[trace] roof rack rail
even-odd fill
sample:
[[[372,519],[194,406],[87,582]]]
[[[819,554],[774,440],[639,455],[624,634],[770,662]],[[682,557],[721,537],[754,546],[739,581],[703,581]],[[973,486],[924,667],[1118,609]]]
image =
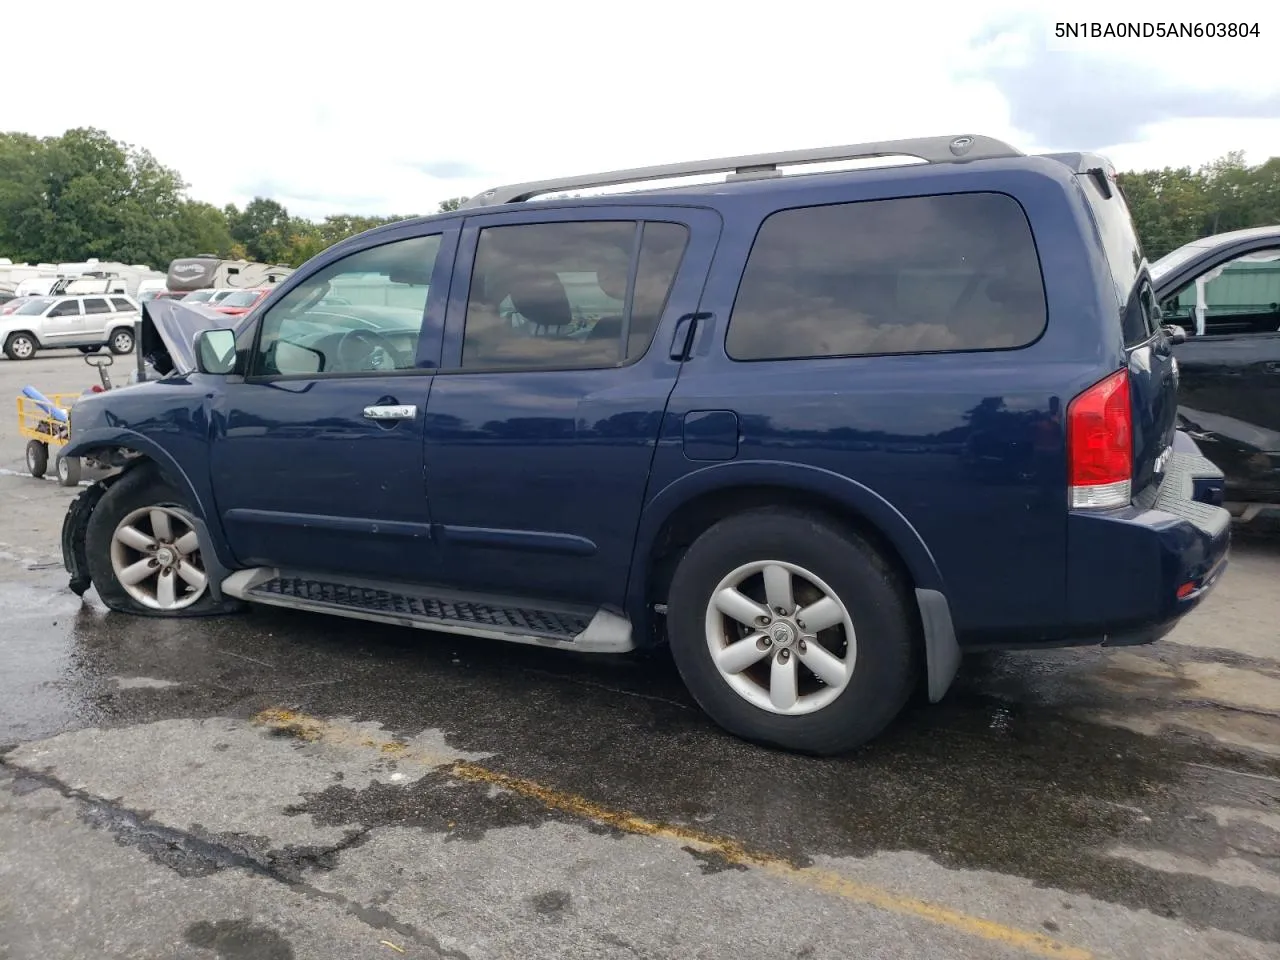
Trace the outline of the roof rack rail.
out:
[[[726,173],[729,180],[779,176],[778,166],[897,156],[913,157],[932,163],[943,163],[1024,156],[1022,152],[999,140],[979,135],[961,135],[905,139],[693,161],[506,185],[483,191],[460,205],[464,209],[527,201],[540,194],[682,177]]]

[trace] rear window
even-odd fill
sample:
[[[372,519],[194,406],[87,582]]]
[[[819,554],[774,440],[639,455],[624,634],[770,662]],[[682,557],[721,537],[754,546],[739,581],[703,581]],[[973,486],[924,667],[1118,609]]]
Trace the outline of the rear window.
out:
[[[129,300],[122,298],[112,298],[111,302],[115,310],[119,312],[124,312],[131,311],[135,309],[134,305]]]
[[[253,305],[261,295],[259,291],[243,291],[230,294],[220,301],[223,306],[234,307],[245,307]]]
[[[1108,181],[1111,197],[1105,196],[1097,174],[1088,173],[1078,175],[1099,231],[1114,285],[1126,345],[1132,346],[1146,341],[1155,331],[1154,311],[1148,304],[1153,301],[1149,291],[1136,289],[1144,260],[1144,254],[1129,210],[1117,181]]]
[[[1026,215],[1017,201],[1003,194],[975,193],[858,202],[780,211],[766,218],[752,247],[730,320],[725,349],[736,361],[1023,348],[1038,339],[1046,325],[1047,309],[1039,261]]]

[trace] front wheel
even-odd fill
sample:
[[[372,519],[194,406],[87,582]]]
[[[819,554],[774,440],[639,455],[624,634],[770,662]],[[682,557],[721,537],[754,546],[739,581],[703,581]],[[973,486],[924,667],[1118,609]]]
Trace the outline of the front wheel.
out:
[[[734,515],[711,527],[688,549],[676,570],[668,599],[668,632],[673,657],[690,692],[708,714],[725,729],[748,740],[818,755],[839,754],[864,744],[882,732],[908,702],[916,675],[914,623],[903,587],[882,557],[866,541],[814,514],[786,508],[765,508]]]
[[[31,334],[23,332],[17,332],[10,335],[4,343],[4,353],[9,359],[14,361],[31,359],[37,351],[38,346],[34,338]]]
[[[26,446],[26,465],[31,476],[38,479],[43,478],[47,470],[48,456],[48,445],[40,440],[30,439]]]
[[[102,601],[112,610],[143,616],[172,617],[204,616],[240,608],[234,601],[218,602],[212,594],[195,519],[180,494],[150,465],[132,469],[105,492],[88,520],[85,547],[90,578]]]
[[[134,348],[134,336],[131,331],[124,329],[118,329],[111,334],[109,342],[109,348],[113,354],[122,355],[130,353]]]

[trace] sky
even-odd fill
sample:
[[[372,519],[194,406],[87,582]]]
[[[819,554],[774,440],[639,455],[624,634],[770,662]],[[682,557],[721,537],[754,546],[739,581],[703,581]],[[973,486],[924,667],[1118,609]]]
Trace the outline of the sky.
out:
[[[1280,7],[1271,0],[1234,0],[1230,4],[1074,1],[1055,5],[991,0],[928,3],[708,3],[650,0],[635,6],[556,0],[523,3],[470,0],[466,5],[384,0],[320,4],[114,0],[110,4],[49,0],[3,6],[5,45],[0,129],[54,136],[73,126],[94,126],[151,152],[188,181],[190,197],[218,204],[271,196],[297,215],[430,213],[446,197],[469,196],[502,183],[701,158],[919,136],[985,133],[1025,151],[1091,150],[1107,154],[1121,169],[1198,165],[1239,149],[1252,164],[1280,154]],[[1257,24],[1261,36],[1222,40],[1162,38],[1063,40],[1053,37],[1054,20],[1199,23],[1228,8],[1230,21]]]

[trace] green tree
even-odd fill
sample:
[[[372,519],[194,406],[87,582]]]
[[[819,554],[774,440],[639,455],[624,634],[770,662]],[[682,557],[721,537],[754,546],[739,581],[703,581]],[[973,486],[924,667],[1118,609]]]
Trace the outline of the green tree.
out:
[[[468,197],[456,197],[443,200],[439,204],[439,213],[456,211],[460,209],[461,205],[467,201]]]
[[[250,201],[243,211],[238,210],[233,204],[226,207],[225,212],[232,239],[243,245],[251,259],[268,263],[282,262],[293,234],[290,217],[286,208],[275,200],[259,196]]]

